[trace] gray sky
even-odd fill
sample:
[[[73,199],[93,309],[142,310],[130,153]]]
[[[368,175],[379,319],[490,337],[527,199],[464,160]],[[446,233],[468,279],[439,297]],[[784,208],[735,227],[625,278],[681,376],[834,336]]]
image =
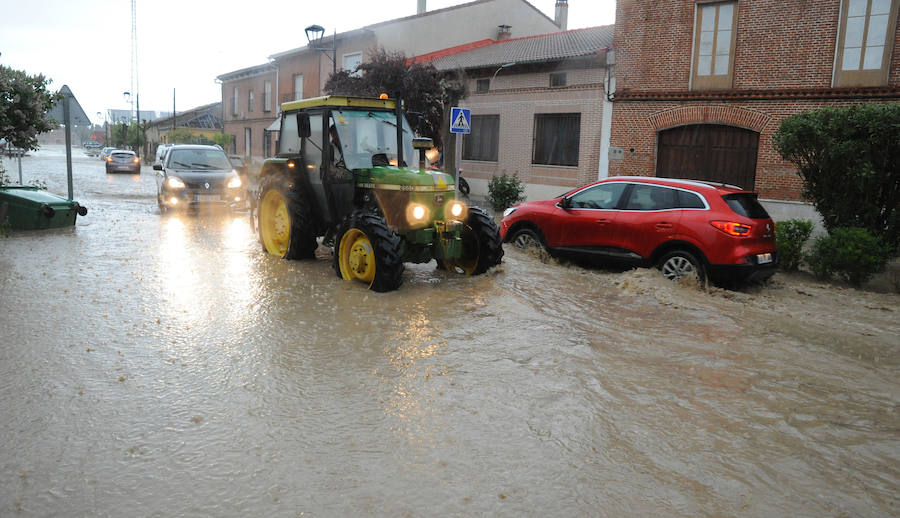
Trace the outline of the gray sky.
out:
[[[221,90],[214,77],[227,72],[266,62],[269,55],[307,44],[302,28],[314,23],[324,26],[327,32],[343,32],[379,22],[416,14],[416,0],[373,1],[369,0],[273,0],[245,3],[199,0],[137,0],[138,88],[142,110],[171,111],[173,88],[176,92],[176,109],[180,111],[221,100]],[[69,86],[89,117],[98,122],[97,112],[130,108],[122,93],[133,90],[131,83],[131,2],[127,0],[2,0],[0,8],[0,64],[52,78],[51,89],[56,91],[65,83]],[[569,29],[611,24],[615,16],[615,0],[570,0]],[[556,0],[530,0],[531,4],[553,19]],[[427,0],[428,11],[466,3],[462,0]]]

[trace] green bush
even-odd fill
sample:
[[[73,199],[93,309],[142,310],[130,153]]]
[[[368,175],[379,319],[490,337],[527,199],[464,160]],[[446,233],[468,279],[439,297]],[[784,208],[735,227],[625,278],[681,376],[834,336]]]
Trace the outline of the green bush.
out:
[[[504,174],[500,176],[493,176],[489,182],[488,186],[489,194],[489,201],[495,211],[502,211],[518,202],[525,200],[524,191],[524,186],[515,173],[511,176]]]
[[[812,271],[819,279],[827,279],[835,275],[856,286],[862,285],[876,273],[882,271],[892,255],[892,249],[865,229],[853,227],[839,227],[832,230],[828,235],[818,238],[814,243],[811,251],[804,259]]]
[[[811,201],[822,216],[825,227],[830,231],[838,227],[862,227],[896,249],[900,249],[900,102],[891,102],[824,108],[791,116],[783,120],[773,137],[773,145],[783,158],[795,164],[802,179],[804,195]]]
[[[798,270],[803,257],[803,248],[811,235],[813,228],[813,222],[810,220],[792,219],[776,223],[776,241],[780,267],[786,270],[793,271]]]

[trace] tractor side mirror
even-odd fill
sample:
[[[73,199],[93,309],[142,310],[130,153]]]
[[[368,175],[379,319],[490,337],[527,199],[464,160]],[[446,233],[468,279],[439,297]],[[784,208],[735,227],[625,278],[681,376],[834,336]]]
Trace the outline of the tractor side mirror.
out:
[[[311,134],[310,118],[308,113],[297,113],[297,124],[299,136],[302,138],[309,138]]]

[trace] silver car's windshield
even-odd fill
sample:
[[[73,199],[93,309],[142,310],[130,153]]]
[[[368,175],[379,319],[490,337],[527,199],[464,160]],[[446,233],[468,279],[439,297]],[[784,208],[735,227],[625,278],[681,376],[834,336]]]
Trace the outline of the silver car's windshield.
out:
[[[371,168],[375,165],[398,165],[403,166],[415,160],[412,147],[413,133],[407,121],[402,117],[403,163],[397,164],[397,139],[396,116],[392,112],[336,110],[332,113],[331,124],[335,125],[340,141],[340,147],[347,169]]]
[[[224,152],[217,149],[175,149],[168,152],[168,167],[177,170],[230,170],[233,169]]]

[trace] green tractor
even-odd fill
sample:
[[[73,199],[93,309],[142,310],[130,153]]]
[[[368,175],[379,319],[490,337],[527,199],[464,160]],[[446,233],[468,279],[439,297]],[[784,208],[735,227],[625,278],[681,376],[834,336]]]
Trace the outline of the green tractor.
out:
[[[439,267],[469,275],[477,275],[500,263],[503,253],[498,227],[486,212],[456,199],[453,177],[441,172],[424,169],[424,149],[432,147],[431,139],[415,138],[399,104],[392,100],[331,96],[283,103],[278,155],[266,161],[261,171],[257,205],[259,237],[265,252],[288,259],[313,258],[320,236],[324,245],[333,247],[333,266],[338,276],[348,281],[358,280],[377,293],[395,290],[401,285],[405,262],[424,263],[435,259]],[[407,167],[408,162],[419,162],[416,168]]]

